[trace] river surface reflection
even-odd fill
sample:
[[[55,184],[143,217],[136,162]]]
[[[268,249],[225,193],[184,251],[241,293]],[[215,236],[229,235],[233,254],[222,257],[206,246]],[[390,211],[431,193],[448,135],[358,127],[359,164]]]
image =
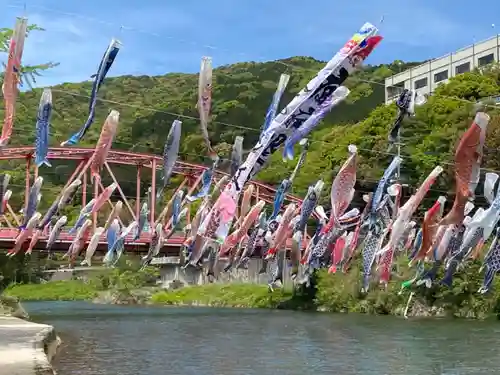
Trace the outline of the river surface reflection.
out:
[[[54,325],[64,342],[54,365],[59,375],[280,375],[330,374],[391,375],[403,374],[408,375],[489,375],[500,372],[500,324],[496,321],[483,322],[459,320],[405,320],[392,317],[291,312],[283,311],[202,308],[132,307],[93,304],[82,302],[34,302],[23,304],[35,321]]]

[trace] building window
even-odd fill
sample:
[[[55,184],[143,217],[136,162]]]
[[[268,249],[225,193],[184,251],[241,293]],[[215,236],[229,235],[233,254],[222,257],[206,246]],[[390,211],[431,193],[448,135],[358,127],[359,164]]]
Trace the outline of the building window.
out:
[[[465,73],[470,71],[470,62],[465,62],[467,63],[464,63],[455,67],[455,74],[457,75]]]
[[[419,89],[427,86],[428,84],[428,79],[426,78],[421,78],[423,79],[416,80],[414,84],[414,88],[417,89]]]
[[[391,98],[399,96],[404,89],[405,87],[405,81],[392,85],[387,87],[388,95],[389,98]]]
[[[445,80],[448,79],[448,70],[445,70],[438,73],[434,74],[434,82],[437,83]]]
[[[491,54],[481,57],[478,60],[478,66],[483,66],[491,63],[494,62],[494,55],[492,52]]]

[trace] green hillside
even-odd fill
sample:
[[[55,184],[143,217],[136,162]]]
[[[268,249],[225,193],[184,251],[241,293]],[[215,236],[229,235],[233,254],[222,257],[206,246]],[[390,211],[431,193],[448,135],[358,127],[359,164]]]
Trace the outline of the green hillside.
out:
[[[120,113],[120,129],[114,145],[116,149],[129,149],[135,145],[136,150],[158,152],[162,149],[170,124],[180,115],[198,118],[196,107],[198,75],[194,74],[171,73],[163,76],[122,76],[107,79],[101,89],[95,122],[85,139],[86,145],[93,145],[98,137],[101,126],[110,109],[117,109]],[[236,135],[244,135],[246,148],[252,147],[256,141],[268,106],[281,73],[286,71],[292,76],[282,103],[283,107],[326,63],[305,57],[295,57],[278,62],[254,63],[240,63],[215,69],[214,76],[212,123],[209,130],[214,144],[224,151],[224,144],[232,144]],[[359,81],[364,80],[380,81],[391,72],[390,67],[385,66],[367,67],[355,75],[347,84],[353,90],[348,102],[333,112],[325,122],[329,124],[359,121],[366,117],[373,108],[384,101],[384,86]],[[88,112],[88,98],[91,88],[91,82],[61,84],[53,87],[54,110],[52,144],[58,144],[79,128],[86,119]],[[33,131],[41,88],[20,94],[18,113],[13,144],[31,144],[34,140]],[[204,154],[197,120],[183,118],[183,133],[182,152],[189,154],[197,153]]]

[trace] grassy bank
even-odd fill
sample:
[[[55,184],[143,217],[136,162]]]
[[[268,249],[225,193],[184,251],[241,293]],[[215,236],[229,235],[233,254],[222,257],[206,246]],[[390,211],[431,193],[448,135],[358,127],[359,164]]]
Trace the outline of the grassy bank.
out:
[[[91,300],[96,297],[99,291],[94,284],[80,280],[69,280],[65,281],[57,281],[40,284],[15,284],[8,287],[4,292],[5,295],[18,298],[22,301],[57,301],[64,300],[68,301],[81,300]]]
[[[148,267],[140,270],[140,263],[136,261],[125,258],[118,264],[117,268],[101,270],[81,275],[72,279],[63,281],[46,281],[40,280],[36,283],[27,283],[11,284],[4,290],[3,295],[15,297],[23,301],[52,301],[63,300],[67,301],[82,300],[92,300],[103,292],[115,291],[121,294],[126,295],[128,291],[150,286],[154,286],[158,275],[158,268]]]
[[[303,310],[316,310],[335,313],[357,313],[387,315],[403,315],[410,295],[413,292],[413,297],[409,305],[408,316],[423,317],[453,317],[481,319],[500,316],[500,278],[496,279],[490,293],[484,295],[477,292],[483,282],[483,274],[479,272],[481,264],[479,260],[467,263],[464,269],[458,271],[454,277],[453,287],[449,288],[436,282],[429,289],[424,285],[418,286],[414,284],[405,289],[400,288],[403,282],[413,278],[416,268],[409,268],[407,259],[401,257],[396,263],[391,280],[386,289],[373,282],[368,293],[361,293],[362,276],[359,265],[355,264],[348,273],[329,274],[326,270],[320,270],[312,281],[313,286],[294,291],[285,289],[269,293],[266,286],[251,284],[213,285],[194,286],[172,291],[162,291],[152,295],[150,302],[155,304],[178,305],[195,305],[227,307],[272,308]],[[442,269],[435,280],[440,281],[444,275]]]
[[[259,308],[278,308],[284,305],[288,301],[293,298],[293,291],[288,289],[280,290],[270,293],[266,285],[246,284],[232,284],[228,285],[220,284],[207,284],[209,285],[190,286],[171,291],[163,291],[156,293],[151,296],[151,303],[169,305],[196,305],[220,307],[236,307]]]

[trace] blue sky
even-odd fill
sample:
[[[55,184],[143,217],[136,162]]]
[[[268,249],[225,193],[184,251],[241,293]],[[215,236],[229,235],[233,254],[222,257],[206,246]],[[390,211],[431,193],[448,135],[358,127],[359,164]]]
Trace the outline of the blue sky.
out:
[[[481,7],[471,8],[468,3],[451,5],[452,1],[422,0],[418,2],[403,2],[394,0],[372,1],[362,0],[339,3],[329,0],[304,1],[294,0],[213,0],[206,2],[199,0],[86,0],[82,1],[40,0],[27,0],[23,2],[7,0],[2,5],[0,27],[13,27],[15,16],[26,14],[30,22],[43,26],[47,31],[32,34],[26,43],[23,63],[60,62],[60,66],[47,73],[39,81],[39,86],[87,80],[95,71],[99,61],[111,38],[116,36],[124,44],[109,75],[156,75],[171,72],[198,72],[201,55],[212,56],[215,66],[242,61],[264,61],[304,54],[327,61],[365,21],[378,24],[383,15],[384,20],[380,27],[384,40],[366,62],[373,64],[388,62],[398,59],[414,61],[437,57],[500,32],[500,2],[496,0],[481,0]]]

